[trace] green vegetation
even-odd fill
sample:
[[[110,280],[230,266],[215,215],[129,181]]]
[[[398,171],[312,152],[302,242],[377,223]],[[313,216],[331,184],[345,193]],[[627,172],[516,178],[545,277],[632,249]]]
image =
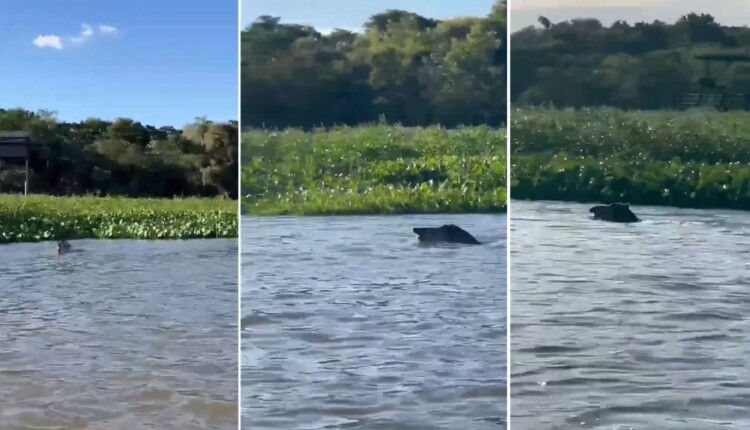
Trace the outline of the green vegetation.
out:
[[[221,194],[237,199],[237,171],[238,131],[236,122],[216,123],[202,118],[180,130],[168,126],[157,128],[124,118],[109,122],[94,118],[75,123],[59,122],[51,111],[30,112],[22,109],[0,110],[0,131],[24,131],[30,133],[32,143],[30,192],[60,195],[77,195],[88,194],[135,197],[216,196]],[[23,192],[24,173],[22,160],[1,160],[0,177],[0,191],[5,192]]]
[[[97,119],[88,119],[79,123],[58,122],[51,112],[42,111],[34,113],[22,109],[0,110],[0,131],[25,131],[31,135],[30,191],[58,195],[31,195],[27,197],[15,195],[0,195],[0,243],[47,240],[63,238],[106,238],[157,239],[237,237],[237,202],[227,199],[170,199],[174,196],[193,197],[237,196],[237,168],[238,134],[236,122],[214,123],[203,118],[181,130],[170,127],[156,128],[123,118],[108,122]],[[0,170],[0,190],[5,193],[23,192],[23,160],[4,160]],[[71,195],[89,195],[85,197],[62,197]],[[146,197],[165,197],[169,199],[155,199]]]
[[[511,125],[512,197],[516,199],[541,199],[571,201],[627,201],[634,204],[667,205],[682,207],[750,209],[750,112],[721,113],[713,111],[675,112],[625,112],[612,109],[576,110],[525,109],[512,112]]]
[[[391,124],[399,123],[408,126],[425,126],[440,124],[448,127],[483,124],[499,127],[506,122],[506,3],[497,0],[486,17],[472,17],[437,20],[400,10],[389,10],[371,17],[357,34],[343,29],[324,35],[307,25],[281,24],[278,17],[261,16],[241,34],[242,63],[241,82],[242,123],[250,127],[271,129],[325,127],[371,123],[383,117]]]
[[[704,73],[703,64],[693,59],[694,54],[709,51],[742,51],[750,47],[750,28],[721,26],[711,15],[690,13],[671,25],[659,21],[631,24],[619,20],[610,26],[603,26],[597,19],[584,19],[555,23],[544,17],[539,18],[540,28],[530,27],[514,33],[511,37],[512,76],[510,93],[511,103],[521,105],[552,105],[558,107],[609,106],[627,109],[661,109],[674,107],[674,96],[696,90]],[[729,64],[718,63],[712,66],[712,76],[733,92],[750,92],[750,63]]]
[[[505,181],[506,59],[506,1],[497,0],[487,16],[436,20],[401,10],[389,10],[371,17],[359,33],[340,29],[325,35],[306,25],[282,24],[277,17],[261,16],[241,34],[242,63],[242,121],[251,128],[242,135],[241,183],[243,212],[261,215],[298,214],[377,214],[459,212],[504,212],[506,197]]]
[[[750,209],[750,113],[703,111],[667,112],[662,109],[675,107],[675,96],[691,92],[710,92],[712,85],[730,92],[750,92],[750,65],[742,62],[712,65],[713,84],[706,79],[703,64],[693,58],[695,54],[711,52],[738,53],[750,45],[750,28],[720,26],[711,15],[690,13],[671,25],[661,22],[629,24],[619,21],[607,27],[593,18],[554,23],[540,16],[541,28],[527,28],[513,34],[511,46],[512,65],[511,102],[518,106],[552,105],[561,108],[575,107],[578,111],[524,108],[513,112],[511,122],[512,198],[600,202],[627,201],[637,204],[666,205],[682,207]],[[623,109],[641,109],[629,112],[588,106],[606,106]]]
[[[499,212],[505,210],[506,131],[485,126],[452,130],[437,127],[415,128],[382,125],[353,128],[341,127],[306,132],[292,129],[281,132],[250,130],[242,134],[242,172],[243,212],[261,215],[296,214],[377,214],[459,212]]]
[[[139,199],[96,197],[68,197],[0,195],[0,243],[41,241],[66,238],[141,239],[236,238],[238,233],[237,202],[229,199]]]

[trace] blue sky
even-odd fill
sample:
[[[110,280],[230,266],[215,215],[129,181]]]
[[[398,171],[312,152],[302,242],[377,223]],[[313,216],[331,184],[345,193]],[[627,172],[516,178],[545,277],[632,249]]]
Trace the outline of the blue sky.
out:
[[[650,22],[657,20],[673,23],[682,16],[691,12],[712,14],[720,24],[735,26],[743,26],[750,25],[750,2],[734,0],[575,0],[512,0],[511,5],[511,30],[515,31],[530,25],[537,25],[536,21],[540,15],[544,15],[553,22],[578,18],[596,18],[608,25],[619,19],[632,23],[642,21]]]
[[[372,15],[383,12],[388,9],[400,9],[414,12],[427,17],[441,19],[455,18],[461,16],[486,16],[492,10],[493,0],[369,0],[307,0],[242,0],[242,24],[243,28],[252,23],[258,16],[267,15],[280,17],[282,22],[311,25],[320,31],[326,32],[336,28],[344,28],[354,30],[359,29]]]
[[[5,1],[0,16],[0,51],[4,57],[0,69],[0,108],[50,109],[57,112],[61,120],[79,121],[91,116],[109,120],[118,117],[128,117],[150,125],[172,125],[180,127],[200,116],[219,121],[237,119],[238,105],[237,0],[182,0],[178,2],[161,0],[36,0],[32,1]]]

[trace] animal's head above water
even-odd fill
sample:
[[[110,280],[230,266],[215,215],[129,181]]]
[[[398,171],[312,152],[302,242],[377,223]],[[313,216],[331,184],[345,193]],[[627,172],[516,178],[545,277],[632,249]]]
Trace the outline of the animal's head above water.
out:
[[[627,223],[634,222],[638,222],[641,220],[631,211],[628,203],[613,203],[609,205],[601,205],[590,208],[589,212],[593,214],[593,218],[605,221]]]
[[[70,251],[71,247],[71,246],[67,240],[59,240],[57,243],[58,247],[57,248],[58,254],[64,254]]]
[[[457,226],[449,223],[438,228],[414,228],[413,232],[418,235],[418,241],[430,243],[452,243],[475,244],[481,244],[473,236],[464,230]]]

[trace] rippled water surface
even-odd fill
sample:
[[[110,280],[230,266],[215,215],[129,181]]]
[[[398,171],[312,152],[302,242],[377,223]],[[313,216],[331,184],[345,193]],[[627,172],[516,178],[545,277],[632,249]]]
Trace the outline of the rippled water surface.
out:
[[[237,240],[169,241],[148,242],[84,240],[70,242],[81,251],[58,257],[54,243],[0,245],[0,378],[0,428],[10,429],[237,429]]]
[[[588,205],[535,202],[512,202],[511,412],[513,429],[654,429],[707,430],[750,429],[750,212],[680,210],[672,208],[631,207],[643,222],[632,225],[588,220]]]
[[[268,218],[243,219],[242,271],[242,388],[243,428],[248,429],[410,429],[496,429],[505,427],[505,217],[488,215],[434,216]],[[435,227],[451,222],[463,227],[487,245],[420,246],[411,228],[417,226]]]

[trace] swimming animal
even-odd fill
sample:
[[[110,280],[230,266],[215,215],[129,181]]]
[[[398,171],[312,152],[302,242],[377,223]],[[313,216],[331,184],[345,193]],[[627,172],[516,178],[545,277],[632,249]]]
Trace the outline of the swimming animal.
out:
[[[71,251],[71,246],[67,240],[60,240],[56,243],[58,244],[58,248],[57,249],[58,255],[62,255],[67,253]]]
[[[436,243],[441,242],[450,243],[473,244],[482,244],[470,234],[456,225],[450,224],[435,228],[414,228],[413,231],[417,235],[420,242]]]
[[[640,222],[640,220],[630,209],[628,203],[613,203],[609,205],[601,205],[590,208],[589,212],[593,214],[593,219],[613,222],[624,223]]]

